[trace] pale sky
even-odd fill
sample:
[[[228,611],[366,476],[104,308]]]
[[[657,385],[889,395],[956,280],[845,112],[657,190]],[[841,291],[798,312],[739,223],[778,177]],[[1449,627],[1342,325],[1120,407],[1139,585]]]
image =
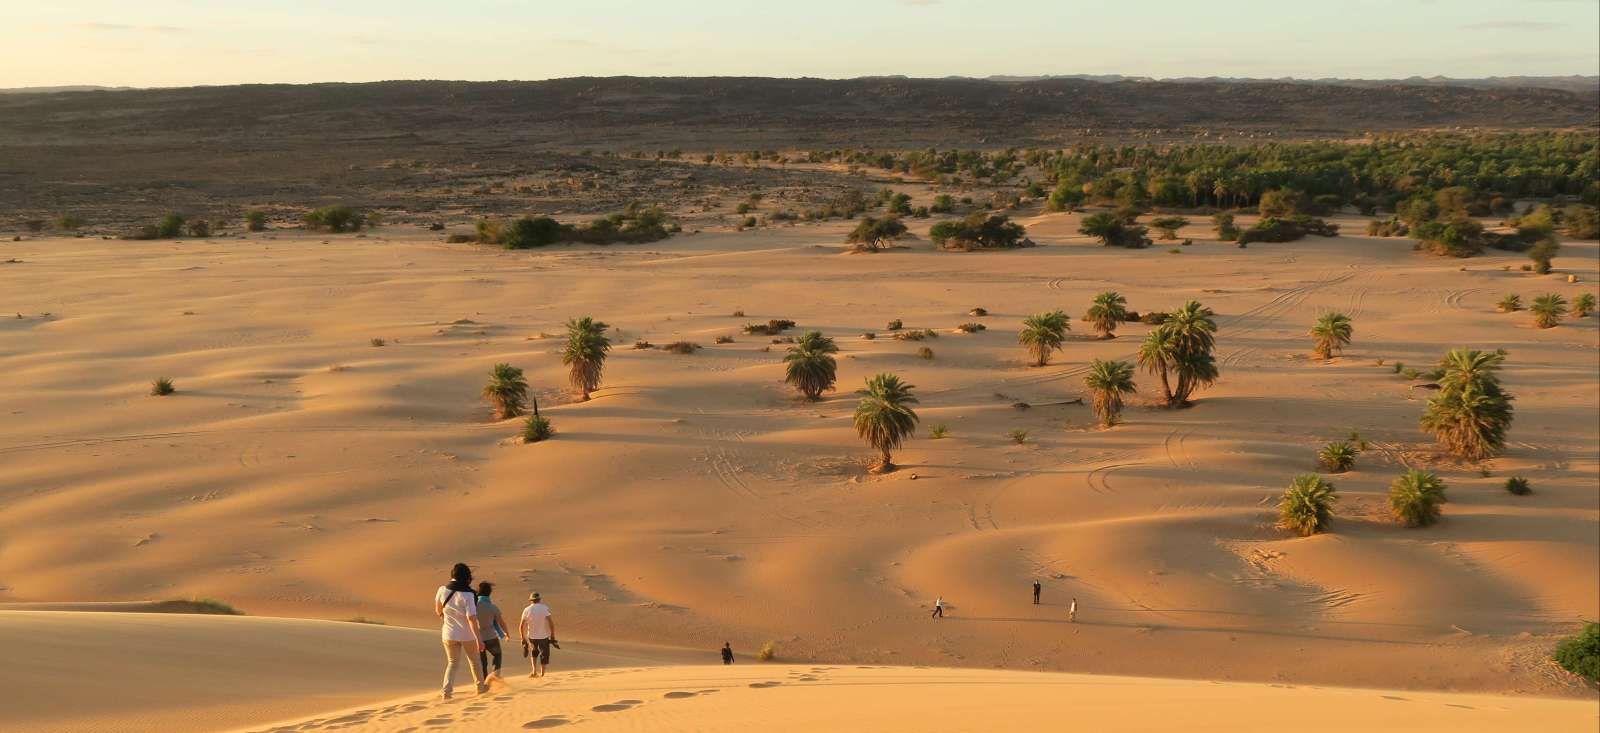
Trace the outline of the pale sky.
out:
[[[0,87],[84,84],[161,86],[400,79],[537,79],[589,75],[736,75],[798,77],[1093,74],[1157,76],[1360,77],[1600,74],[1600,0],[1070,0],[634,0],[511,1],[507,0],[262,0],[251,2],[182,0],[0,0]]]

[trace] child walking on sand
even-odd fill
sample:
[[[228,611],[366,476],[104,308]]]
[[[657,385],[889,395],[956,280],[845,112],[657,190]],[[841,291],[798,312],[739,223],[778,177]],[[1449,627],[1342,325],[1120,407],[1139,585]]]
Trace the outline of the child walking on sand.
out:
[[[942,618],[944,615],[944,606],[941,595],[935,600],[930,618]]]

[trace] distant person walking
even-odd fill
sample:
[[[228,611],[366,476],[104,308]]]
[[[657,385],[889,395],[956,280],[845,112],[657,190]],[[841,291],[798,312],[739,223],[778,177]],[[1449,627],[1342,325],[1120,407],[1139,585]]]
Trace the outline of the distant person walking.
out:
[[[1035,579],[1032,583],[1032,597],[1034,606],[1040,604],[1042,588],[1040,582]]]
[[[725,643],[721,650],[721,658],[724,665],[731,665],[734,661],[734,655],[731,649],[730,643],[726,642]]]
[[[449,582],[437,590],[435,600],[435,613],[442,621],[441,637],[447,662],[443,680],[442,695],[447,700],[453,696],[454,678],[460,661],[465,656],[479,694],[488,690],[479,656],[484,649],[479,628],[478,608],[472,584],[472,572],[465,563],[458,563],[452,568]]]
[[[550,659],[551,647],[555,642],[555,628],[550,608],[542,602],[541,593],[535,592],[530,595],[528,606],[522,611],[519,624],[519,635],[526,655],[530,657],[532,668],[529,677],[540,677],[546,673]]]
[[[1075,622],[1075,619],[1077,611],[1077,600],[1074,596],[1071,600],[1069,608],[1069,622]]]
[[[944,614],[944,604],[941,595],[935,600],[930,618],[943,618]]]
[[[501,610],[491,601],[494,584],[485,580],[478,584],[477,602],[482,648],[479,653],[480,666],[485,672],[485,677],[500,678],[503,662],[503,654],[501,639],[509,637]],[[493,661],[493,669],[490,673],[489,656]]]

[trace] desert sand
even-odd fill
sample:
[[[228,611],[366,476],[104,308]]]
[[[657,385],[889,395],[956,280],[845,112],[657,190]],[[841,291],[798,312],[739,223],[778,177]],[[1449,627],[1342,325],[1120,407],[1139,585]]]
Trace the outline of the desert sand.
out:
[[[1594,292],[1600,258],[1594,243],[1567,242],[1549,277],[1516,271],[1526,258],[1501,252],[1461,261],[1412,253],[1409,240],[1348,236],[1237,248],[1192,225],[1190,248],[1105,249],[1076,234],[1077,215],[1022,217],[1039,248],[993,253],[935,252],[923,240],[877,255],[843,253],[844,224],[698,233],[647,246],[561,247],[523,252],[444,244],[418,227],[382,227],[363,237],[287,233],[173,242],[48,239],[3,244],[0,334],[0,603],[219,597],[254,615],[380,620],[392,626],[431,626],[429,599],[451,563],[462,559],[499,586],[508,613],[534,588],[552,603],[565,641],[635,642],[703,650],[708,662],[724,640],[745,656],[770,639],[787,667],[699,670],[688,688],[648,671],[572,685],[561,706],[533,706],[533,693],[482,713],[511,727],[549,713],[584,717],[597,727],[626,719],[587,712],[605,696],[648,701],[626,715],[670,715],[716,703],[731,728],[774,700],[811,708],[822,687],[753,690],[745,684],[827,664],[850,700],[880,699],[886,716],[950,680],[1018,701],[1052,699],[1085,678],[1033,676],[1014,690],[980,686],[993,674],[1052,671],[1297,685],[1297,689],[1203,683],[1177,689],[1292,699],[1309,685],[1546,696],[1595,697],[1544,659],[1553,641],[1600,614],[1600,366],[1595,317],[1538,331],[1526,313],[1496,314],[1499,295]],[[1090,358],[1130,358],[1148,326],[1132,323],[1104,342],[1076,319],[1099,290],[1120,290],[1136,311],[1172,308],[1193,297],[1217,310],[1221,380],[1186,411],[1153,408],[1149,376],[1117,427],[1102,431],[1076,399]],[[1394,361],[1425,369],[1454,346],[1508,349],[1505,383],[1518,400],[1507,453],[1480,468],[1443,458],[1416,425],[1428,392],[1393,372]],[[1301,539],[1272,528],[1276,500],[1293,475],[1315,470],[1315,449],[1354,430],[1374,444],[1351,473],[1331,477],[1342,496],[1332,534]],[[916,384],[922,428],[896,457],[902,471],[876,477],[850,423],[855,388],[881,370]],[[839,391],[811,405],[782,384],[782,346],[739,332],[742,323],[785,317],[839,339]],[[236,723],[265,722],[433,688],[438,650],[425,640],[419,661],[361,680],[284,688],[320,700]],[[522,366],[558,436],[540,445],[516,443],[517,421],[494,422],[477,394],[495,362]],[[558,352],[563,321],[590,314],[617,329],[602,389],[587,403],[568,393]],[[1390,479],[1409,466],[1431,466],[1450,484],[1443,523],[1414,531],[1390,523],[1382,500]],[[1058,307],[1074,316],[1074,337],[1048,368],[1027,368],[1014,332],[1024,315]],[[1311,359],[1305,329],[1327,308],[1352,316],[1356,342],[1330,363]],[[1327,704],[1352,716],[1389,714],[1407,705],[1370,694],[1370,705]],[[885,322],[941,332],[921,345],[886,339]],[[634,340],[700,342],[693,356],[630,348]],[[1531,479],[1535,493],[1518,498],[1501,487],[1515,473]],[[960,667],[960,671],[855,670],[856,665]],[[665,691],[714,689],[710,699],[660,700]],[[148,397],[151,379],[173,378],[176,395]],[[1465,712],[1428,702],[1438,726]],[[901,692],[875,697],[879,682],[910,679]],[[928,620],[929,603],[942,594],[950,616]],[[1031,580],[1044,583],[1043,605],[1028,602]],[[975,335],[953,331],[970,320],[989,326]]]

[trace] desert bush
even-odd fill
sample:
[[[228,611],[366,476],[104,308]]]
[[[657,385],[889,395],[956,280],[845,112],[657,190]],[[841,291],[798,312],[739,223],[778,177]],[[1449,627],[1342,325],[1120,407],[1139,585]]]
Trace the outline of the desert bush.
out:
[[[930,427],[929,437],[933,439],[943,439],[949,435],[949,431],[947,426],[943,424],[937,424]]]
[[[886,242],[891,242],[906,233],[906,225],[896,216],[891,215],[880,218],[863,217],[847,237],[846,242],[855,245],[859,251],[879,251]]]
[[[504,226],[499,234],[499,241],[506,249],[525,249],[553,244],[576,236],[573,227],[564,225],[549,217],[532,217],[524,216]]]
[[[1235,218],[1233,214],[1225,212],[1220,212],[1212,216],[1213,226],[1219,241],[1237,241],[1240,232],[1235,223]]]
[[[475,241],[475,237],[471,235],[461,234],[457,233],[457,234],[446,235],[445,242],[453,244],[467,243]]]
[[[976,317],[986,317],[988,313],[987,309],[982,307],[974,307],[968,311],[969,316]]]
[[[161,377],[153,380],[149,395],[156,396],[164,396],[173,394],[176,390],[173,381],[169,378]]]
[[[1333,505],[1337,500],[1335,489],[1332,484],[1316,474],[1302,474],[1294,479],[1280,501],[1278,527],[1296,532],[1302,536],[1309,536],[1327,530],[1331,522]]]
[[[971,215],[960,221],[948,221],[935,224],[930,230],[929,235],[934,244],[943,248],[961,250],[1011,248],[1021,246],[1024,242],[1025,230],[1023,226],[1013,223],[1004,215],[986,215],[980,212]]]
[[[873,340],[876,338],[876,334],[872,332],[863,332],[860,336],[861,339],[866,340]]]
[[[1189,224],[1189,222],[1186,218],[1179,216],[1167,216],[1156,218],[1150,221],[1150,225],[1161,232],[1163,239],[1172,240],[1177,238],[1177,231],[1181,228]]]
[[[482,397],[490,403],[499,419],[507,419],[522,415],[526,406],[528,385],[524,377],[523,370],[506,363],[499,363],[494,366],[490,375],[491,379],[481,390]]]
[[[773,641],[767,641],[761,646],[756,654],[757,661],[769,662],[774,660],[776,655],[775,644]]]
[[[85,224],[84,220],[80,217],[70,214],[64,214],[57,217],[55,221],[55,226],[59,229],[65,231],[73,231],[78,229]]]
[[[787,319],[771,319],[767,322],[746,324],[742,328],[744,333],[750,335],[767,335],[771,336],[780,335],[785,331],[795,327],[795,321]]]
[[[187,220],[185,216],[176,212],[168,212],[159,222],[156,226],[156,238],[174,238],[180,236]]]
[[[1079,229],[1079,233],[1099,239],[1104,246],[1115,246],[1131,248],[1139,248],[1148,247],[1151,243],[1145,227],[1134,224],[1116,214],[1101,212],[1084,218]]]
[[[703,347],[697,343],[685,341],[677,341],[666,344],[660,348],[664,351],[679,354],[691,354]]]
[[[1028,438],[1028,431],[1023,429],[1015,429],[1008,431],[1007,436],[1013,443],[1020,445],[1025,444]]]
[[[1552,236],[1546,236],[1537,241],[1527,252],[1529,259],[1533,261],[1533,270],[1539,274],[1550,274],[1552,267],[1552,261],[1560,249],[1559,241]]]
[[[246,213],[246,224],[249,231],[256,232],[265,231],[267,222],[267,216],[266,212],[258,209],[252,209]]]
[[[217,615],[245,615],[242,611],[227,603],[216,599],[203,597],[196,597],[187,599],[174,599],[157,602],[154,609],[159,612]]]
[[[1420,371],[1414,368],[1405,368],[1400,371],[1403,377],[1410,380],[1416,380],[1423,375]]]
[[[1282,217],[1288,217],[1297,214],[1306,213],[1306,203],[1304,193],[1291,189],[1277,189],[1264,192],[1259,200],[1258,211],[1263,218]]]
[[[1596,296],[1591,293],[1583,293],[1576,298],[1573,303],[1573,316],[1581,318],[1587,317],[1596,310]]]
[[[520,437],[524,443],[537,443],[551,438],[555,432],[551,423],[547,418],[539,415],[529,415],[520,432]]]
[[[1308,333],[1313,339],[1313,354],[1316,358],[1327,360],[1351,342],[1353,327],[1348,316],[1337,312],[1330,312],[1322,315]]]
[[[1564,297],[1557,294],[1547,294],[1536,297],[1529,310],[1535,319],[1535,326],[1542,329],[1554,328],[1568,313],[1568,304]]]
[[[209,237],[211,233],[210,223],[203,219],[195,219],[188,222],[186,228],[189,236],[197,238],[202,238]]]
[[[730,335],[719,335],[714,338],[714,343],[719,344],[728,344],[734,342],[734,338]]]
[[[986,330],[985,324],[972,322],[973,323],[964,323],[957,327],[957,330],[966,333],[974,333]]]
[[[1289,218],[1269,217],[1263,218],[1254,225],[1240,233],[1237,241],[1242,245],[1254,242],[1286,242],[1298,240],[1310,234],[1328,237],[1337,236],[1338,226],[1309,216],[1297,215]]]
[[[1522,301],[1519,295],[1512,293],[1508,293],[1499,301],[1496,306],[1499,311],[1503,313],[1508,313],[1518,311],[1522,309]]]
[[[1403,474],[1391,483],[1388,500],[1391,515],[1404,526],[1413,528],[1428,526],[1438,521],[1441,513],[1441,505],[1446,503],[1444,482],[1431,471],[1412,469]]]
[[[1397,217],[1392,217],[1384,221],[1374,220],[1369,222],[1367,228],[1367,235],[1378,237],[1396,237],[1407,236],[1409,229],[1406,224]]]
[[[893,331],[900,331],[903,327],[903,322],[899,319],[895,319],[888,322],[886,326],[886,330]]]
[[[1140,319],[1142,323],[1150,325],[1160,325],[1166,322],[1168,315],[1166,312],[1156,311],[1151,311],[1143,314]]]
[[[929,209],[931,213],[945,214],[953,212],[955,207],[955,201],[951,195],[945,194],[937,195]]]
[[[382,347],[386,345],[385,339],[379,338],[372,338],[369,342],[372,347]]]
[[[1591,683],[1600,683],[1600,623],[1585,623],[1584,629],[1578,634],[1561,642],[1553,651],[1552,658],[1560,667],[1587,680]]]
[[[1575,239],[1586,240],[1600,239],[1600,207],[1581,205],[1567,208],[1564,217],[1567,223],[1567,235]]]
[[[1348,441],[1335,441],[1324,446],[1318,453],[1318,461],[1331,473],[1342,473],[1348,471],[1354,466],[1358,453],[1358,449]]]
[[[916,353],[919,358],[926,360],[930,360],[934,358],[934,353],[931,348],[925,346],[919,348]]]
[[[361,230],[365,220],[361,213],[346,205],[336,204],[318,208],[307,213],[304,217],[304,222],[307,227],[314,230],[325,230],[336,233]]]
[[[646,340],[641,339],[634,342],[633,347],[636,350],[645,350],[654,348],[654,344]]]
[[[1526,495],[1531,493],[1531,486],[1529,481],[1525,477],[1519,476],[1514,476],[1507,479],[1505,483],[1505,487],[1508,492],[1515,495]]]
[[[893,339],[904,341],[922,341],[926,339],[937,338],[939,333],[931,329],[913,329],[898,331],[893,334]]]

